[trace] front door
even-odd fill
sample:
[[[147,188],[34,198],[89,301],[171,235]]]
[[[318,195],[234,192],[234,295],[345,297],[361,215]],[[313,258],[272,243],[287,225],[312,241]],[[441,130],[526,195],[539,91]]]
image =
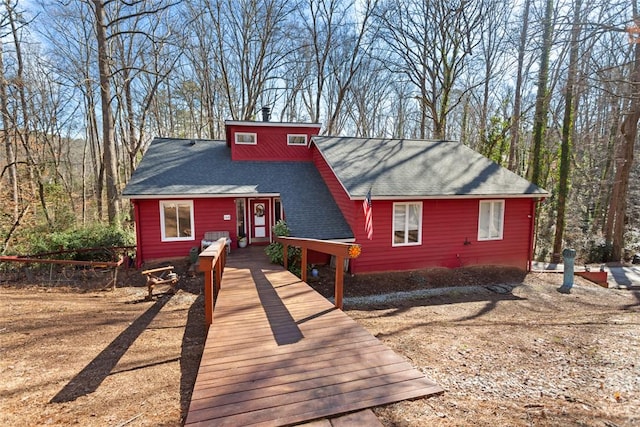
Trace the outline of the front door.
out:
[[[250,216],[252,221],[251,228],[251,241],[257,243],[270,241],[270,226],[269,205],[270,207],[269,199],[255,199],[250,201]]]

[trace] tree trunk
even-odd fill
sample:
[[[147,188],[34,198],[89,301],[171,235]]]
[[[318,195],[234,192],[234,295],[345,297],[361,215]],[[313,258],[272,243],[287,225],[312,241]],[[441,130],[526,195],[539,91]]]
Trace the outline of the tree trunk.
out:
[[[544,27],[542,39],[542,49],[538,79],[538,85],[535,109],[533,133],[533,140],[531,157],[529,165],[529,178],[535,185],[543,185],[541,177],[542,150],[545,139],[549,101],[549,96],[547,87],[549,75],[549,66],[553,32],[553,0],[547,0],[546,5],[544,21]]]
[[[570,155],[572,148],[575,119],[576,102],[575,97],[575,84],[578,70],[579,48],[579,38],[581,30],[580,19],[582,0],[574,0],[574,15],[572,27],[568,72],[565,99],[559,172],[556,224],[553,248],[553,262],[560,262],[560,256],[562,248],[565,227],[566,203],[569,191]]]
[[[518,50],[517,71],[516,85],[515,89],[511,128],[511,142],[509,152],[508,169],[515,172],[518,166],[517,153],[520,137],[520,121],[521,111],[524,59],[527,42],[529,14],[531,0],[525,0],[519,46]]]
[[[2,130],[2,137],[5,147],[7,162],[7,169],[9,176],[9,183],[11,190],[13,217],[14,222],[18,221],[19,211],[19,197],[17,171],[16,160],[16,156],[11,138],[10,131],[13,128],[10,117],[8,107],[7,82],[4,75],[3,46],[3,42],[0,38],[0,113],[3,125]]]
[[[634,151],[634,145],[637,138],[638,124],[640,117],[640,43],[637,42],[634,47],[634,67],[631,77],[631,97],[629,101],[628,108],[621,125],[619,137],[621,141],[616,154],[615,165],[616,170],[605,232],[605,240],[611,243],[611,260],[620,261],[623,255],[624,241],[624,230],[626,219],[627,200],[630,174],[633,163]]]
[[[109,59],[107,48],[107,41],[105,25],[105,17],[104,4],[99,0],[93,0],[96,18],[96,33],[98,52],[98,64],[100,79],[101,107],[102,111],[103,133],[103,162],[105,170],[105,180],[107,200],[107,209],[109,224],[117,227],[120,214],[117,184],[118,180],[117,157],[114,134],[113,119],[110,102],[111,90],[110,82]]]

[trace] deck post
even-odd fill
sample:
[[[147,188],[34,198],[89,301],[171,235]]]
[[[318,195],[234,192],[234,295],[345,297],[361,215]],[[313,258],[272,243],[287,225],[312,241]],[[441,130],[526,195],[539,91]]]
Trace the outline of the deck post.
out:
[[[301,258],[301,280],[304,282],[308,281],[307,280],[307,248],[303,247],[301,250],[302,253]]]
[[[344,257],[340,256],[336,256],[336,264],[335,268],[336,272],[335,279],[335,307],[341,310],[343,309],[343,289],[344,267]]]
[[[283,266],[285,270],[288,270],[288,244],[284,243],[282,243],[283,247]]]
[[[322,240],[281,236],[275,236],[273,239],[283,245],[284,268],[288,270],[288,246],[300,247],[302,251],[301,268],[301,280],[306,282],[307,278],[307,274],[308,250],[311,250],[332,255],[336,257],[335,294],[335,307],[342,309],[343,305],[343,292],[344,270],[345,259],[353,259],[358,257],[361,253],[361,249],[360,245],[342,242],[337,242]]]

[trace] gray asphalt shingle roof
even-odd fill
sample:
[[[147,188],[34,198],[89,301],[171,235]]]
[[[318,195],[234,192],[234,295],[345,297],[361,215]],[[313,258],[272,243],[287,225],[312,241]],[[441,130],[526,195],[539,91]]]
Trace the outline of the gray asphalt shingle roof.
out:
[[[288,224],[294,236],[323,239],[339,239],[352,238],[353,234],[314,164],[310,162],[231,161],[230,152],[225,141],[155,138],[122,193],[127,198],[159,197],[253,196],[259,194],[280,194]],[[351,197],[355,199],[363,198],[371,187],[373,198],[419,198],[461,196],[495,197],[508,196],[543,197],[548,193],[512,172],[458,142],[315,136],[313,141]]]
[[[546,196],[547,192],[514,173],[458,142],[413,140],[340,137],[316,137],[312,140],[330,165],[340,181],[352,198],[364,198],[368,190],[372,188],[372,198],[432,197],[472,195],[477,196]]]
[[[210,195],[220,195],[237,196],[263,194],[280,194],[289,227],[293,236],[322,239],[337,239],[352,238],[353,234],[316,168],[311,162],[287,162],[231,161],[230,152],[225,141],[168,139],[156,138],[151,144],[123,192],[123,196],[128,198],[181,196],[186,197],[200,197]]]

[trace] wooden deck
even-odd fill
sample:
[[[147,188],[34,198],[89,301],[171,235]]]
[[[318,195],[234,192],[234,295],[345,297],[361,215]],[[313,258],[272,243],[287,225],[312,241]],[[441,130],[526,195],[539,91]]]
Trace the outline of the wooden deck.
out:
[[[185,425],[230,426],[263,425],[270,426],[295,424],[404,400],[441,393],[442,389],[427,378],[318,293],[291,273],[269,263],[263,252],[247,249],[232,252],[227,261],[221,288],[213,315],[213,323],[209,330]]]

